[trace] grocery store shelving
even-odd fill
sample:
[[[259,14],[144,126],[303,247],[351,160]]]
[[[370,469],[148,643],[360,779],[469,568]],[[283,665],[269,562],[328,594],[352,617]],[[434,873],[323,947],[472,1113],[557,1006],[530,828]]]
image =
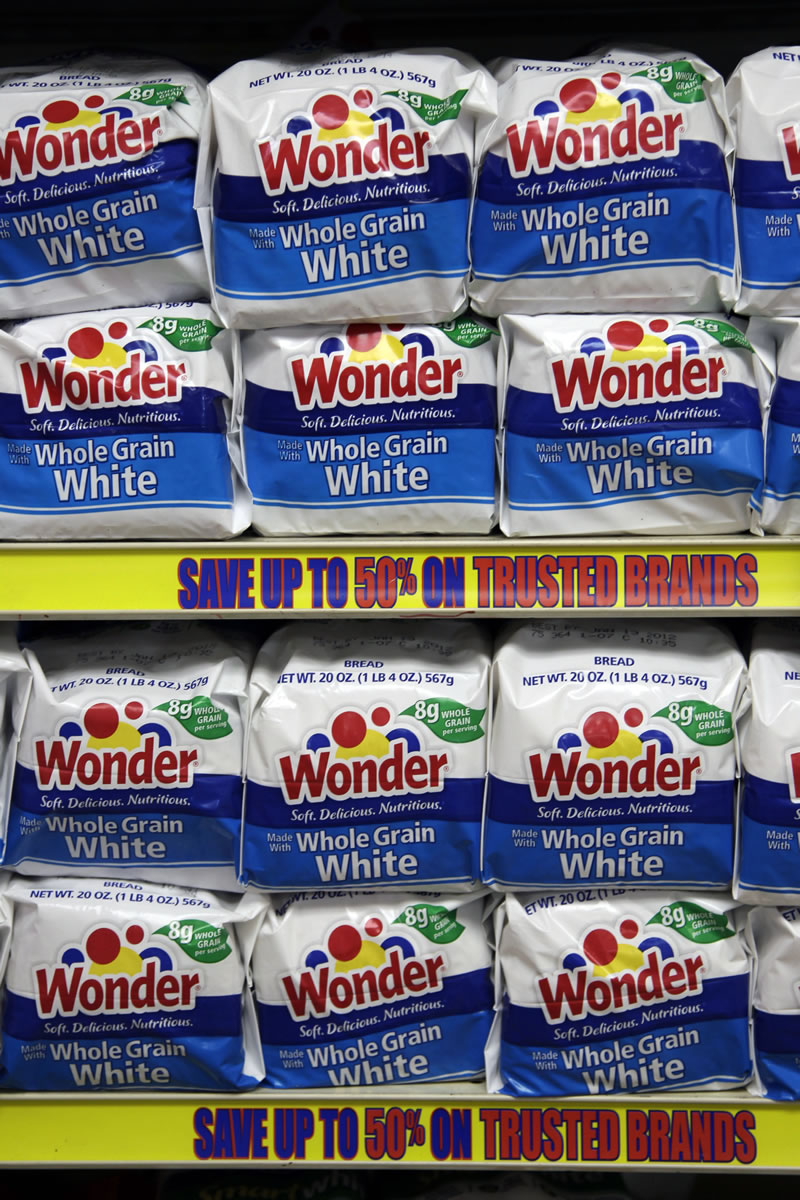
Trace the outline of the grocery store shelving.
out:
[[[365,616],[460,615],[491,616],[714,615],[734,616],[790,614],[800,605],[800,538],[743,537],[685,538],[513,539],[509,538],[243,539],[227,542],[165,542],[5,543],[0,546],[0,616],[7,618],[110,616]]]

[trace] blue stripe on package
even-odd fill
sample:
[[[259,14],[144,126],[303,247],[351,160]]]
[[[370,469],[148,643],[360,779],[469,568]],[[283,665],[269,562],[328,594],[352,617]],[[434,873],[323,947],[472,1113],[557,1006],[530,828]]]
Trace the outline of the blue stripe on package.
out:
[[[0,1086],[28,1091],[90,1091],[138,1088],[180,1090],[231,1090],[257,1086],[263,1078],[263,1067],[247,973],[252,945],[264,913],[259,898],[224,896],[207,891],[107,877],[102,881],[56,876],[34,881],[13,877],[5,890],[13,909],[13,932],[7,966],[0,1052]]]
[[[744,910],[728,897],[669,892],[649,893],[601,888],[587,892],[527,893],[508,896],[496,915],[496,1016],[487,1050],[487,1083],[490,1091],[529,1096],[602,1095],[683,1089],[727,1089],[747,1084],[752,1074],[749,1025],[751,958],[744,932]]]
[[[483,920],[484,897],[480,892],[458,897],[424,893],[383,893],[331,895],[322,892],[273,900],[253,950],[252,969],[267,1084],[274,1087],[359,1086],[470,1078],[484,1074],[484,1047],[492,1019],[491,953]]]
[[[7,830],[4,864],[24,874],[41,875],[62,871],[81,876],[105,875],[111,870],[134,878],[236,889],[236,866],[241,818],[246,689],[251,657],[249,642],[233,633],[177,621],[98,626],[35,638],[24,649],[33,674],[33,686],[20,736]]]
[[[245,391],[242,432],[247,481],[253,496],[253,524],[262,534],[364,534],[374,531],[376,519],[383,533],[488,534],[495,517],[496,332],[480,321],[464,317],[442,326],[361,323],[247,333],[241,337]]]
[[[800,462],[797,452],[800,441],[800,321],[796,317],[770,318],[753,317],[749,322],[747,334],[768,363],[773,377],[765,415],[765,465],[759,531],[796,536],[800,531]]]
[[[613,49],[577,62],[551,62],[510,59],[498,63],[498,105],[495,117],[480,119],[478,133],[479,172],[471,226],[472,279],[470,293],[475,309],[483,314],[634,311],[717,311],[731,306],[738,292],[738,268],[730,180],[733,143],[727,119],[722,78],[709,65],[694,57]]]
[[[755,351],[738,323],[718,318],[622,314],[611,317],[566,315],[500,318],[503,346],[500,371],[502,471],[501,530],[512,536],[628,533],[649,535],[724,534],[748,530],[759,506],[763,469],[762,411],[769,382],[769,369],[761,354]]]
[[[760,905],[751,909],[748,916],[748,931],[756,956],[756,975],[753,999],[753,1031],[755,1066],[755,1077],[751,1090],[757,1094],[784,1101],[800,1099],[800,974],[800,909]]]
[[[4,216],[0,249],[0,299],[7,318],[79,311],[99,302],[109,306],[209,297],[209,283],[198,220],[193,207],[200,131],[206,109],[206,86],[199,76],[170,60],[97,55],[63,59],[57,65],[3,68],[0,72],[0,202]]]
[[[257,658],[252,675],[241,881],[268,890],[436,887],[464,891],[478,879],[481,817],[486,769],[489,643],[480,627],[438,620],[411,624],[378,622],[289,624],[268,639]]]
[[[722,627],[701,621],[632,621],[612,618],[604,621],[534,621],[512,627],[500,637],[493,665],[494,710],[483,845],[483,881],[503,889],[587,886],[730,888],[733,873],[734,793],[737,770],[735,724],[744,703],[746,663],[731,634]]]
[[[233,334],[224,330],[216,313],[207,304],[175,302],[132,309],[112,309],[38,318],[13,325],[0,334],[0,511],[4,536],[17,539],[164,538],[223,538],[242,532],[249,525],[250,505],[244,484],[233,391]]]
[[[408,51],[246,61],[233,66],[209,85],[214,139],[204,149],[203,185],[197,194],[201,221],[213,262],[215,303],[225,320],[236,328],[256,328],[359,319],[436,322],[450,319],[466,307],[467,231],[472,185],[475,116],[492,110],[494,84],[479,63],[453,51]]]
[[[800,668],[800,623],[793,621],[759,622],[754,629],[749,661],[750,709],[745,715],[740,736],[743,778],[735,894],[747,902],[771,904],[800,903],[800,849],[797,832],[800,827]]]
[[[747,314],[771,316],[793,316],[800,308],[800,165],[800,46],[765,48],[744,58],[732,73],[727,86],[727,99],[737,147],[734,183],[741,261],[741,288],[736,310]]]

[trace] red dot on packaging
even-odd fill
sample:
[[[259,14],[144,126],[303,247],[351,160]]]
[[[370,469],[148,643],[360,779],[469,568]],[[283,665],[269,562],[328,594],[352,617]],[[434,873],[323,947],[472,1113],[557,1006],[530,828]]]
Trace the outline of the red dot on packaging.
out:
[[[141,717],[144,711],[144,706],[139,700],[132,700],[125,705],[124,714],[130,719],[135,720]]]
[[[595,102],[597,95],[595,84],[589,79],[583,78],[569,81],[563,85],[559,91],[559,100],[564,107],[570,111],[579,113],[588,111]]]
[[[584,940],[583,947],[586,957],[595,964],[604,966],[609,964],[616,956],[618,949],[617,939],[609,930],[597,929],[590,932]]]
[[[349,106],[346,100],[339,96],[331,94],[319,98],[312,107],[312,116],[317,125],[326,129],[335,129],[341,126],[347,119],[349,115]]]
[[[643,337],[643,328],[635,321],[617,321],[610,326],[607,335],[609,344],[616,349],[623,351],[634,349],[640,345]]]
[[[67,341],[68,348],[73,356],[84,359],[94,359],[102,352],[105,343],[102,333],[98,329],[91,327],[84,327],[71,333]]]
[[[120,340],[128,334],[128,324],[122,321],[113,321],[108,330],[109,336],[116,340]]]
[[[331,732],[334,739],[339,746],[346,748],[354,748],[362,742],[367,732],[367,723],[362,715],[353,711],[348,711],[337,716],[332,723]]]
[[[101,965],[112,963],[119,953],[121,944],[118,935],[112,930],[108,928],[102,928],[91,933],[86,942],[86,951],[92,961]]]
[[[590,746],[597,748],[606,748],[612,745],[619,733],[619,725],[612,713],[602,711],[593,714],[585,720],[583,727],[583,735]]]
[[[403,330],[405,326],[401,323],[387,324],[387,329],[392,332],[399,332]]]
[[[620,935],[627,939],[633,939],[639,934],[639,927],[636,921],[627,919],[620,924]]]
[[[56,100],[46,104],[42,111],[42,115],[49,123],[58,124],[72,120],[80,111],[78,104],[70,100]]]
[[[620,74],[616,72],[607,72],[601,78],[601,83],[603,87],[612,90],[616,88],[619,85],[621,78]]]
[[[380,325],[370,324],[350,324],[346,332],[346,341],[353,350],[360,352],[367,352],[375,348],[379,342],[382,334]]]
[[[632,727],[635,727],[643,723],[644,718],[644,714],[642,710],[635,707],[630,707],[624,713],[624,718],[627,724]]]
[[[666,332],[669,327],[669,322],[662,318],[657,318],[649,321],[649,327],[652,332],[659,334]]]
[[[383,930],[383,922],[378,918],[374,917],[367,920],[364,927],[368,936],[373,937],[379,936]]]
[[[332,931],[328,939],[328,949],[331,957],[338,961],[350,961],[358,955],[362,945],[362,938],[357,929],[350,925],[341,925]]]
[[[103,95],[94,94],[84,99],[84,107],[91,109],[100,108],[105,103]]]
[[[129,944],[134,945],[138,945],[144,940],[145,934],[144,929],[139,925],[131,925],[126,931],[126,938]]]
[[[368,88],[360,88],[354,93],[353,100],[357,107],[364,109],[371,107],[374,101],[373,93]]]
[[[383,726],[389,723],[391,719],[390,711],[385,706],[380,706],[371,711],[371,719],[374,725],[379,726]]]
[[[117,730],[119,723],[119,716],[116,710],[110,703],[99,702],[92,705],[87,710],[84,717],[84,727],[92,738],[104,739],[109,737]]]

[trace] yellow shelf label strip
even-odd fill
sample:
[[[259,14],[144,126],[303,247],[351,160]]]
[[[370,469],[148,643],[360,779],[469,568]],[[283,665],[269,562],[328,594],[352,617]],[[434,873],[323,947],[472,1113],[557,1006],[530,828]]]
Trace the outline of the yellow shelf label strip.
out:
[[[322,1096],[318,1093],[276,1099],[271,1095],[189,1097],[158,1095],[28,1096],[0,1100],[0,1164],[118,1164],[122,1165],[249,1164],[357,1165],[552,1167],[751,1168],[755,1170],[795,1171],[800,1169],[796,1132],[799,1109],[791,1104],[771,1104],[745,1098],[741,1104],[695,1093],[681,1098],[632,1097],[613,1101],[520,1103],[500,1097],[462,1098],[360,1097]]]
[[[0,547],[0,615],[152,614],[205,615],[210,614],[368,616],[476,613],[487,615],[599,615],[612,612],[741,614],[794,610],[800,599],[800,543],[792,539],[741,538],[704,543],[609,539],[595,542],[515,541],[493,538],[481,542],[387,541],[377,546],[351,542],[292,542],[247,541],[194,545],[123,543],[26,545],[8,544]]]

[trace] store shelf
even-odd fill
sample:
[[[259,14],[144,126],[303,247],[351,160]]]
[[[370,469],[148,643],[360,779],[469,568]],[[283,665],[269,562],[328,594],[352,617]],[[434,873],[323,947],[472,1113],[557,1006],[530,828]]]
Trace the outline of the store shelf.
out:
[[[0,617],[272,615],[295,616],[480,615],[545,617],[559,612],[590,617],[605,613],[760,615],[792,613],[800,601],[800,538],[738,537],[693,539],[623,538],[522,540],[497,537],[465,539],[241,539],[230,542],[5,543],[0,548]]]
[[[179,1095],[149,1092],[82,1095],[29,1094],[0,1096],[0,1165],[89,1165],[164,1166],[231,1163],[258,1166],[288,1164],[315,1166],[338,1165],[535,1167],[726,1169],[787,1172],[800,1170],[797,1151],[797,1106],[767,1102],[738,1091],[525,1102],[487,1095],[479,1085],[423,1087]]]

